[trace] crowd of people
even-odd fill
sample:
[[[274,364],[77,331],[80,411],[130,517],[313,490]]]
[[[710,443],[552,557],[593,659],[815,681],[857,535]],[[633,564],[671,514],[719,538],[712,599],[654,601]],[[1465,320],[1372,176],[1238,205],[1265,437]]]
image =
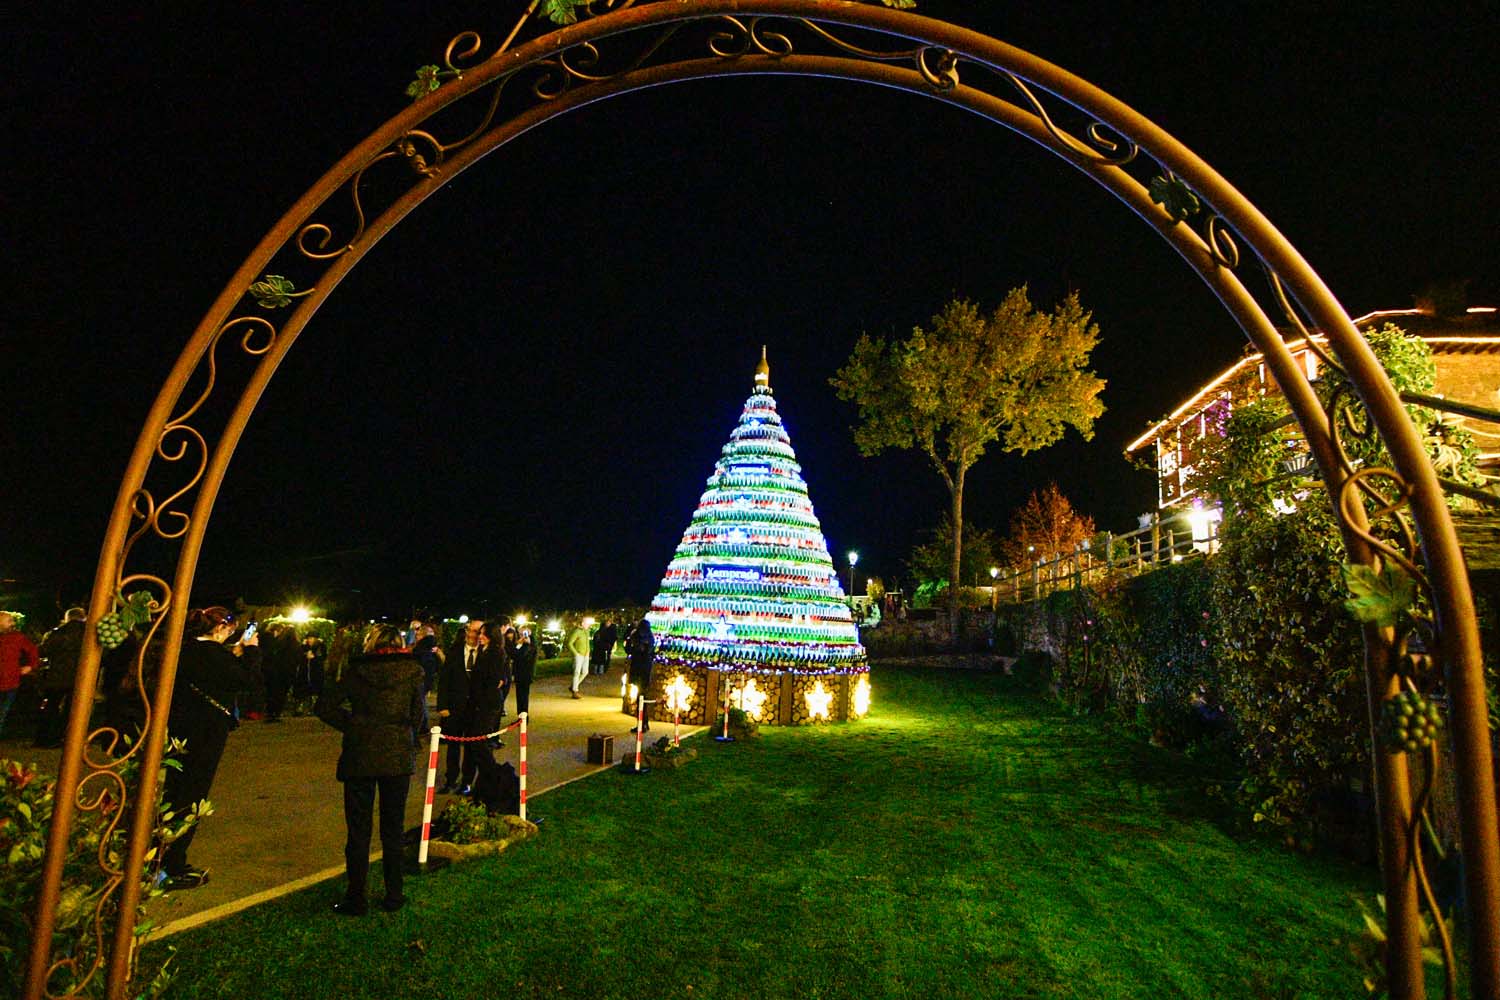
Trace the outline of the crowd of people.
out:
[[[243,721],[280,722],[291,700],[312,700],[316,716],[344,734],[335,774],[344,787],[347,891],[334,911],[348,916],[365,914],[370,845],[376,814],[385,862],[385,910],[402,906],[402,824],[412,776],[430,724],[435,722],[450,736],[441,793],[470,795],[480,774],[491,769],[509,704],[517,714],[528,712],[538,653],[530,626],[466,619],[456,637],[444,648],[440,622],[413,621],[405,631],[384,622],[340,628],[329,643],[286,622],[269,623],[264,631],[217,606],[193,610],[187,618],[167,725],[178,766],[167,769],[163,799],[177,814],[188,814],[209,795],[230,735]],[[0,734],[23,677],[36,674],[41,695],[36,742],[56,746],[62,738],[86,627],[84,609],[73,607],[39,645],[17,629],[14,616],[0,611]],[[124,644],[103,654],[100,673],[104,723],[124,733],[138,732],[145,718],[140,683],[149,685],[162,643],[152,643],[142,655],[139,635],[131,633]],[[580,699],[584,677],[605,674],[621,632],[612,620],[593,630],[581,622],[568,633],[563,647],[573,660],[570,695]],[[188,857],[197,824],[164,845],[161,855],[164,886],[171,891],[205,885],[210,875]],[[653,644],[649,626],[643,618],[625,635],[630,681],[644,690],[649,684]]]

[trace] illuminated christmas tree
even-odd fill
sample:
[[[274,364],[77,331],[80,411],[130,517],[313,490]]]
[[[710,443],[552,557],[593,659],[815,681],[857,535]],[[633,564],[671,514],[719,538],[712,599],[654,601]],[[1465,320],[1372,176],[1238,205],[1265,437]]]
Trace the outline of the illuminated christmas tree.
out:
[[[769,368],[763,351],[753,389],[670,564],[649,615],[657,644],[652,692],[652,717],[671,720],[674,705],[688,723],[710,723],[725,697],[763,723],[788,724],[858,718],[868,710],[870,688],[866,656],[769,385]]]

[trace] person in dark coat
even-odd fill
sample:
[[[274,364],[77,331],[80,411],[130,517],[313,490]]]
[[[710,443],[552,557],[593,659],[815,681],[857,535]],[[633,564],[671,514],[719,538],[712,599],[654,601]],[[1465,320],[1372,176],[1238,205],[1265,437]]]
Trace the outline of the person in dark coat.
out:
[[[438,714],[444,733],[453,736],[479,736],[498,730],[500,689],[503,661],[498,649],[486,649],[481,641],[485,623],[475,620],[467,623],[463,639],[453,644],[446,655],[439,684],[437,703]],[[442,793],[457,792],[465,795],[470,791],[482,757],[492,757],[492,744],[488,741],[449,742]]]
[[[362,655],[352,657],[340,679],[317,698],[315,710],[318,717],[344,734],[335,776],[343,785],[347,837],[345,849],[347,884],[344,898],[333,906],[340,915],[361,916],[367,911],[367,885],[373,814],[378,790],[385,910],[394,912],[405,903],[402,887],[402,841],[405,807],[419,747],[428,724],[421,663],[402,646],[402,633],[393,625],[376,624],[367,632]]]
[[[618,638],[617,624],[611,619],[605,622],[596,635],[599,658],[594,672],[599,675],[606,674],[609,668],[614,646]]]
[[[293,627],[286,625],[275,625],[268,631],[264,666],[265,680],[265,722],[270,723],[280,722],[295,679],[302,664],[303,652],[301,641]]]
[[[506,645],[514,685],[516,710],[518,715],[529,712],[529,691],[534,680],[537,652],[529,627],[507,629]]]
[[[41,687],[44,697],[45,710],[40,714],[34,744],[39,747],[61,746],[84,636],[86,613],[82,607],[74,607],[66,612],[63,622],[49,633],[40,645],[39,651],[46,668],[41,679]]]
[[[180,769],[167,769],[164,799],[180,817],[208,796],[230,732],[236,727],[235,696],[254,687],[259,680],[261,655],[256,634],[242,638],[232,646],[224,645],[236,630],[235,618],[227,609],[215,606],[189,612],[168,718],[169,737],[186,740],[185,749],[179,755]],[[163,866],[169,890],[191,889],[207,882],[208,872],[188,864],[187,851],[200,825],[195,824],[163,850]]]
[[[418,630],[418,637],[411,651],[423,668],[424,678],[424,690],[430,692],[434,689],[442,659],[436,627],[429,622]]]
[[[486,622],[481,637],[481,651],[497,658],[500,683],[498,706],[497,725],[505,720],[506,713],[506,699],[513,686],[512,663],[508,646],[505,640],[505,628],[495,622]],[[497,740],[497,746],[504,746],[503,740]]]
[[[651,626],[644,616],[632,629],[626,641],[626,651],[629,657],[629,682],[636,687],[641,696],[647,696],[651,684],[655,644]],[[643,731],[650,731],[649,718],[642,727]]]

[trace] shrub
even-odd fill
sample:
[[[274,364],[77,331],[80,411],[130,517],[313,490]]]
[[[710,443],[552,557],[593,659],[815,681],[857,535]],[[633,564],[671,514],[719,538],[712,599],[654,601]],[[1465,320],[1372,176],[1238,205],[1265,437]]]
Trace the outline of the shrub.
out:
[[[729,721],[728,732],[731,737],[737,740],[759,738],[759,725],[742,709],[730,707],[729,712]],[[713,732],[717,734],[724,732],[724,714],[721,710],[717,715],[713,727]]]
[[[481,803],[467,798],[456,798],[448,803],[438,818],[437,825],[443,832],[443,838],[455,844],[472,844],[504,839],[509,835],[511,827],[504,815],[491,815]]]
[[[1332,512],[1320,493],[1307,498],[1295,516],[1236,518],[1226,524],[1212,579],[1217,619],[1217,685],[1235,722],[1240,754],[1246,769],[1240,795],[1255,822],[1287,827],[1292,834],[1308,833],[1318,826],[1317,810],[1346,796],[1352,779],[1364,779],[1369,767],[1361,632],[1342,608],[1345,594],[1336,571],[1343,554]]]
[[[47,833],[54,812],[56,783],[35,768],[9,760],[0,761],[0,965],[0,995],[20,996],[43,873],[42,864]],[[53,962],[62,962],[47,983],[49,993],[101,998],[105,994],[103,967],[90,971],[100,954],[94,931],[94,912],[110,883],[99,865],[101,856],[113,866],[124,866],[128,823],[121,804],[106,788],[100,809],[76,812],[63,869],[53,935]],[[158,780],[156,842],[146,859],[136,935],[145,935],[151,925],[143,919],[146,901],[162,894],[158,882],[161,846],[173,841],[212,810],[206,799],[185,815],[178,815],[162,806]],[[134,996],[159,997],[170,983],[170,955],[159,967],[133,969],[135,981],[148,980]],[[118,918],[118,892],[109,894],[99,915],[105,928]],[[139,758],[133,757],[120,767],[120,776],[128,789],[136,782]],[[183,744],[174,740],[163,763],[161,779],[167,767],[179,766],[170,754],[181,751]]]

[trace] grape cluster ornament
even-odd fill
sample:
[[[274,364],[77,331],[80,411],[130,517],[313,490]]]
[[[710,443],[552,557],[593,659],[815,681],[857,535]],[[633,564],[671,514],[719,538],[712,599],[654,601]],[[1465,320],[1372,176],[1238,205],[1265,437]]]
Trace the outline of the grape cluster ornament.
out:
[[[97,636],[101,646],[108,651],[121,646],[135,627],[150,620],[153,601],[152,594],[143,590],[117,600],[115,610],[98,621],[96,627]]]
[[[1388,747],[1394,752],[1417,752],[1432,744],[1442,724],[1441,711],[1418,691],[1404,690],[1383,702],[1381,723],[1383,735]]]

